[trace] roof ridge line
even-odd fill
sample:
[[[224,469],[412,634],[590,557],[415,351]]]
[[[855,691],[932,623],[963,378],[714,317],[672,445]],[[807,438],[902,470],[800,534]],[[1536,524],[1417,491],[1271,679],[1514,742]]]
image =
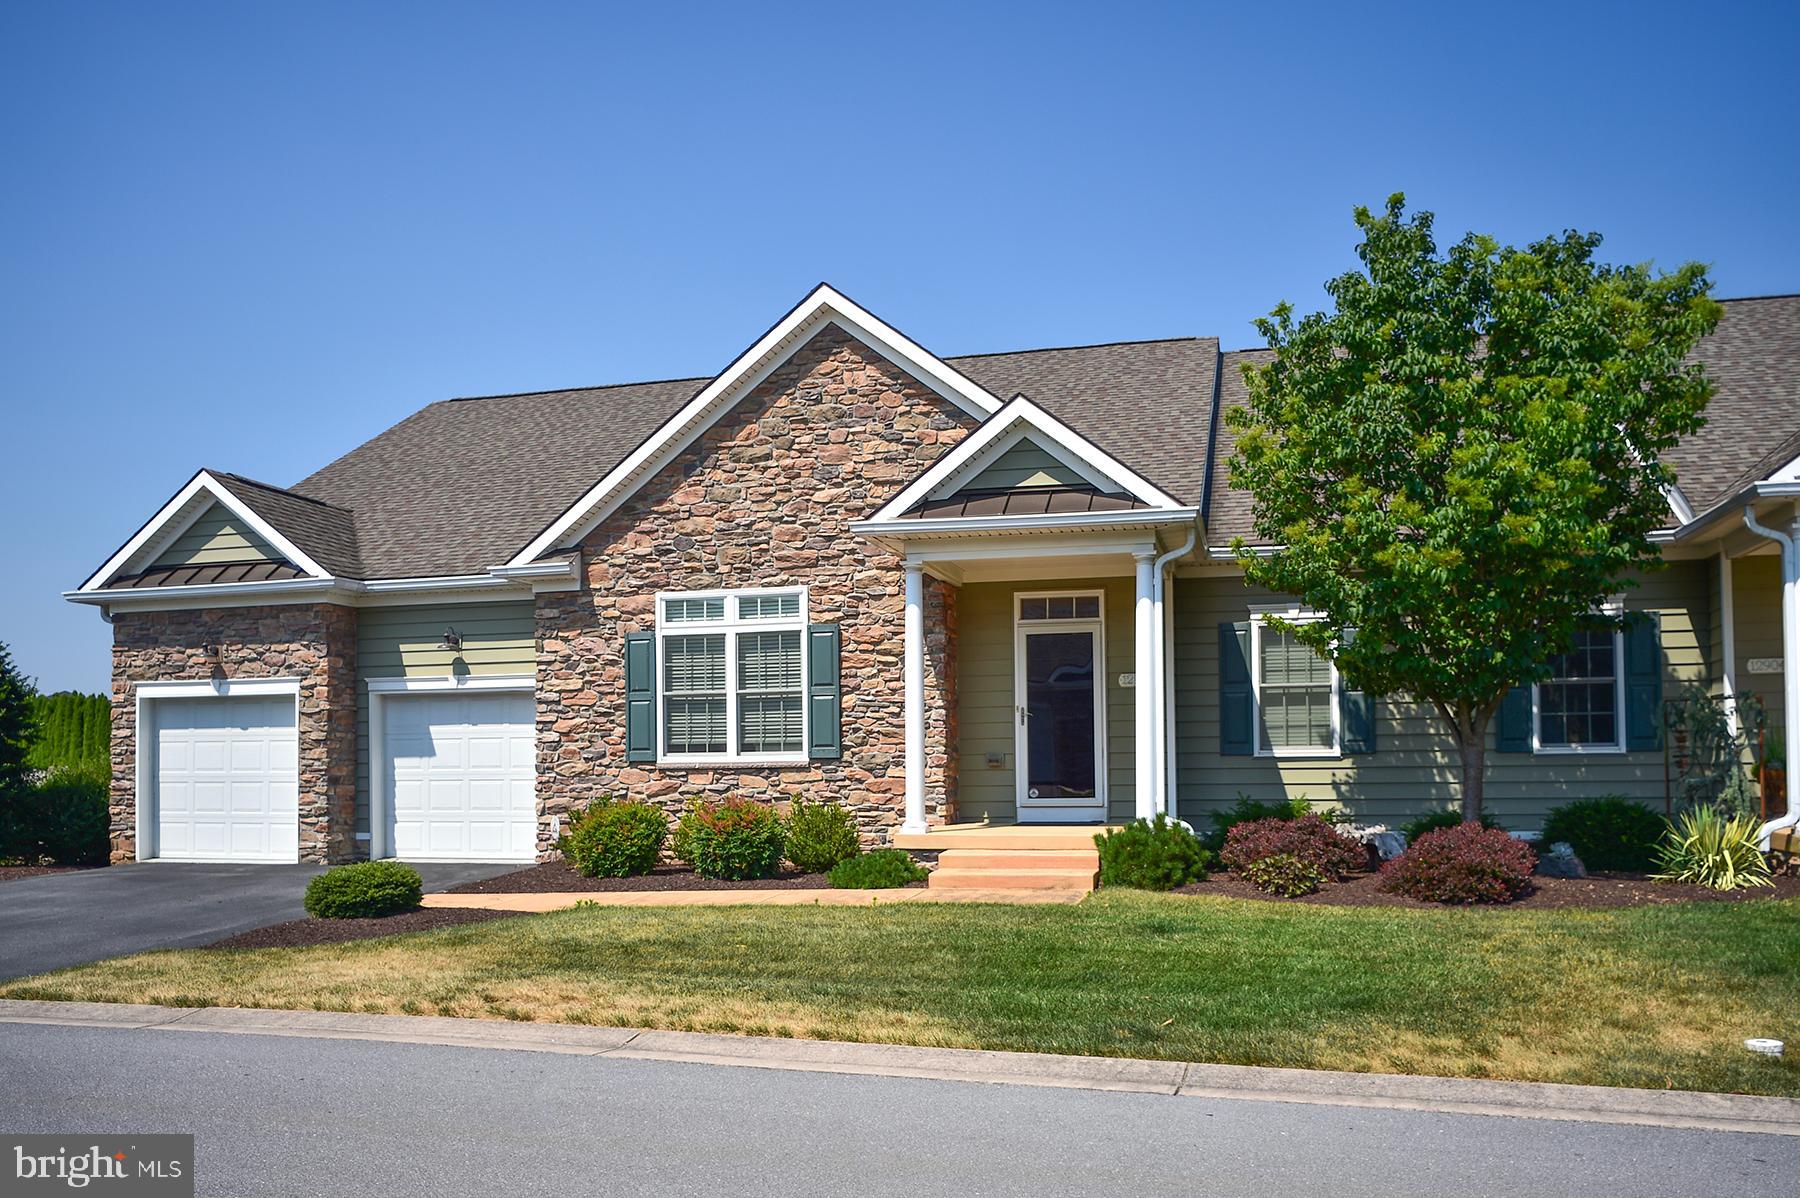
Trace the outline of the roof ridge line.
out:
[[[287,488],[282,487],[228,471],[222,471],[207,469],[206,473],[219,477],[229,478],[257,488],[300,500],[315,505],[349,514],[354,513],[352,509]]]
[[[641,380],[582,386],[550,388],[533,390],[450,397],[437,402],[456,403],[495,399],[525,397],[585,391],[594,391],[691,382],[704,383],[717,376],[679,376],[667,378]]]
[[[1185,335],[1172,337],[1113,340],[1106,342],[1037,347],[980,353],[969,353],[953,355],[942,355],[940,360],[947,362],[985,358],[1118,347],[1136,345],[1165,344],[1190,341],[1194,342],[1217,341],[1216,337],[1201,335]]]

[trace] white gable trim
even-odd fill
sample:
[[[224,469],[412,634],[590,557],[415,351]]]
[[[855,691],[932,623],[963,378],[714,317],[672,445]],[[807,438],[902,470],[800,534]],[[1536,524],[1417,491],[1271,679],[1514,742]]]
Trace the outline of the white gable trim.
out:
[[[943,484],[933,489],[928,498],[935,499],[948,498],[976,478],[990,466],[998,462],[1009,452],[1027,440],[1039,445],[1043,438],[1027,423],[1015,422],[1012,429],[988,445],[983,452],[954,471]],[[1091,485],[1101,489],[1124,490],[1122,485],[1074,456],[1054,453],[1048,446],[1040,446],[1060,463],[1075,472]]]
[[[819,286],[516,555],[506,565],[525,566],[547,552],[585,536],[654,473],[690,445],[740,399],[782,365],[817,332],[832,323],[878,351],[947,400],[979,419],[990,416],[1002,407],[998,399],[946,363],[826,284]]]
[[[1156,510],[1184,510],[1182,504],[1021,394],[1014,398],[863,523],[878,524],[896,520],[928,498],[952,488],[966,477],[972,477],[1023,437],[1035,434],[1035,441],[1095,484],[1124,491]]]
[[[223,506],[293,564],[314,579],[330,579],[330,574],[276,529],[247,506],[213,476],[202,470],[171,499],[116,553],[78,588],[78,593],[95,591],[103,587],[121,573],[146,549],[163,540],[172,527],[179,522],[174,535],[195,521],[212,504],[195,502],[210,495],[211,502]]]

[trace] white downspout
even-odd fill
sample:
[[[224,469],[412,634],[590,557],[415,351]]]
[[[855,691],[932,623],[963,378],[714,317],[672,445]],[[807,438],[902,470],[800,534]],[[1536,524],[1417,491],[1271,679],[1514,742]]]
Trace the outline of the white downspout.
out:
[[[1159,634],[1154,641],[1157,657],[1153,670],[1140,674],[1142,680],[1154,679],[1156,689],[1153,704],[1155,721],[1162,730],[1162,747],[1156,758],[1156,776],[1153,781],[1155,810],[1165,814],[1172,820],[1177,819],[1177,772],[1170,767],[1170,757],[1176,743],[1172,694],[1172,675],[1169,669],[1174,656],[1169,646],[1171,624],[1165,614],[1166,569],[1170,563],[1190,552],[1197,542],[1197,527],[1190,525],[1185,542],[1181,546],[1158,557],[1153,564],[1152,620]]]
[[[1723,703],[1729,733],[1735,739],[1740,733],[1740,715],[1736,701],[1737,695],[1734,572],[1733,562],[1722,546],[1719,553],[1720,585],[1720,621]]]
[[[1784,764],[1792,761],[1800,742],[1800,549],[1795,542],[1800,533],[1800,515],[1795,518],[1792,533],[1784,533],[1765,527],[1757,521],[1753,506],[1744,509],[1744,523],[1749,530],[1776,542],[1781,550],[1783,587],[1782,593],[1784,735]],[[1790,781],[1787,790],[1787,814],[1763,824],[1759,832],[1762,848],[1768,849],[1771,832],[1800,825],[1800,789]]]

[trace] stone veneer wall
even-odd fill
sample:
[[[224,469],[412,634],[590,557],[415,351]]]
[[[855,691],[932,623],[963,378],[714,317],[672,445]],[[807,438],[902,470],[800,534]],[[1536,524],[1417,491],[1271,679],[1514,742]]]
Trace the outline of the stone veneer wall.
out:
[[[136,682],[299,677],[299,853],[304,862],[337,862],[351,859],[360,849],[354,838],[356,747],[356,612],[338,604],[118,613],[114,619],[112,711],[111,860],[128,861],[135,857],[136,783]],[[219,644],[221,661],[216,669],[203,659],[206,643]]]
[[[537,597],[539,849],[552,853],[551,819],[600,795],[629,796],[659,802],[673,814],[692,796],[802,797],[842,802],[857,814],[866,842],[882,841],[904,816],[903,575],[900,560],[847,531],[848,522],[866,517],[965,435],[975,421],[869,348],[832,325],[821,332],[636,493],[584,540],[584,589]],[[668,769],[624,760],[623,634],[654,628],[657,591],[806,585],[812,621],[840,623],[842,645],[842,758],[787,769],[758,766]],[[933,821],[952,819],[955,803],[955,589],[927,579],[927,801]]]

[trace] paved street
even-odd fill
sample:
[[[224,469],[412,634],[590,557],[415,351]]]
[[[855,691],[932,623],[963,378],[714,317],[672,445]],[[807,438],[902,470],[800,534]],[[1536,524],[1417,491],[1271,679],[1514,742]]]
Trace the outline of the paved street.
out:
[[[132,1130],[197,1134],[199,1193],[214,1195],[432,1195],[520,1193],[539,1195],[1044,1195],[1082,1193],[1263,1196],[1574,1195],[1595,1191],[1642,1196],[1791,1195],[1794,1139],[1778,1136],[797,1072],[382,1042],[0,1024],[0,1129],[17,1132]]]
[[[302,899],[306,885],[324,866],[152,862],[38,876],[0,884],[0,980],[148,949],[203,945],[243,931],[305,916]],[[417,864],[428,891],[521,868],[517,865],[426,863]]]

